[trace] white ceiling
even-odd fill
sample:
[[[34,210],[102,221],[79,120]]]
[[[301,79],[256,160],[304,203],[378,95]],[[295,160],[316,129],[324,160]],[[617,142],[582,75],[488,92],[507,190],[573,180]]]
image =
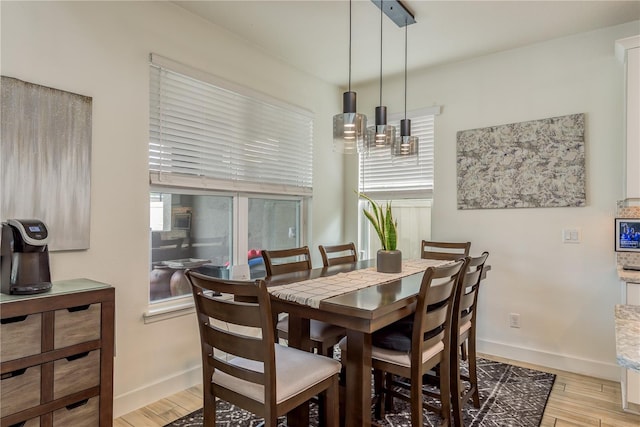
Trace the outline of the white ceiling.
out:
[[[409,51],[408,58],[409,70],[453,62],[559,37],[640,19],[640,0],[632,1],[443,1],[401,0],[415,16],[417,23],[408,26]],[[237,0],[233,1],[174,1],[174,3],[231,32],[269,55],[330,83],[345,87],[348,81],[349,3],[344,0],[305,0],[291,1],[257,0],[252,1]],[[378,79],[380,74],[380,9],[369,0],[354,0],[352,6],[352,84]],[[404,72],[404,28],[399,28],[389,18],[383,16],[383,75]]]

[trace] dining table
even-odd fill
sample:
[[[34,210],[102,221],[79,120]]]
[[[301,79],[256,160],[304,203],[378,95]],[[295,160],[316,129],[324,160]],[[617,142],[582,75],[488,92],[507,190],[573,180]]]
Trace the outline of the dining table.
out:
[[[344,426],[349,427],[371,426],[371,365],[372,333],[413,313],[424,273],[428,267],[442,265],[452,261],[422,259],[403,261],[403,273],[377,273],[374,259],[266,277],[267,288],[271,296],[272,312],[289,314],[288,346],[311,351],[311,342],[309,337],[310,319],[323,321],[346,328],[348,343],[347,359],[342,361],[345,367],[345,415]],[[287,426],[309,426],[309,405],[302,405],[288,414]]]

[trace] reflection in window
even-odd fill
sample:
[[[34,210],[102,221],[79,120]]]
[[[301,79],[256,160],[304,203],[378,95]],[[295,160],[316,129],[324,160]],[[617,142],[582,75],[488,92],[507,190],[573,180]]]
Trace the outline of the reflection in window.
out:
[[[232,197],[222,196],[179,194],[151,192],[150,199],[151,254],[150,300],[155,301],[192,293],[183,272],[188,268],[216,277],[229,278],[229,267],[232,262]]]
[[[266,273],[260,250],[265,249],[271,250],[291,248],[300,246],[300,238],[299,234],[300,226],[300,200],[282,200],[263,198],[248,198],[248,261],[251,279],[264,277]]]

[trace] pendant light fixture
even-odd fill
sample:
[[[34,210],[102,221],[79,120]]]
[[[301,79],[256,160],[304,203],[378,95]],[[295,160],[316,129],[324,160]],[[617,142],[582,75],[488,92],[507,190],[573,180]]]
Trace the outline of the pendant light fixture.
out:
[[[366,140],[368,149],[383,148],[391,148],[395,141],[396,135],[396,131],[395,127],[387,124],[387,107],[382,104],[382,91],[383,45],[383,22],[384,0],[380,0],[380,72],[379,95],[379,104],[375,109],[375,125],[368,128]]]
[[[408,22],[405,26],[405,62],[404,85],[405,85],[404,92],[404,119],[401,120],[400,125],[400,136],[394,144],[392,150],[392,154],[396,157],[409,157],[413,156],[418,157],[418,137],[414,136],[411,136],[411,120],[407,119],[406,115],[407,107],[407,66],[408,26]]]
[[[345,154],[354,154],[360,152],[364,145],[366,126],[366,116],[356,112],[356,93],[351,91],[351,39],[352,3],[351,0],[349,2],[349,70],[348,91],[343,93],[343,113],[338,114],[333,117],[333,143],[334,151]]]

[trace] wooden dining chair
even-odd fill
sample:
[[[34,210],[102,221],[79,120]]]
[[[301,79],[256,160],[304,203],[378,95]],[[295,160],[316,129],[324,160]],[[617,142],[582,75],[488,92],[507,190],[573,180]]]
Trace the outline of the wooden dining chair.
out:
[[[423,426],[423,409],[425,408],[440,415],[443,420],[443,425],[449,425],[451,421],[450,371],[451,355],[451,317],[456,290],[465,267],[467,259],[437,267],[429,267],[423,275],[420,289],[417,299],[411,330],[406,331],[410,337],[409,350],[394,350],[373,345],[371,350],[372,364],[374,372],[374,387],[377,400],[376,405],[376,414],[378,418],[383,418],[386,409],[391,408],[394,397],[408,401],[411,405],[411,422],[413,426]],[[439,365],[442,373],[439,384],[439,395],[422,389],[422,375]],[[440,406],[433,405],[423,399],[423,393],[440,399]],[[341,351],[348,352],[348,340],[344,339],[340,342]],[[408,390],[408,394],[403,393],[403,389]],[[420,384],[412,388],[411,384]]]
[[[262,250],[262,254],[266,270],[268,276],[308,270],[312,268],[309,248],[305,246],[303,247],[279,250]],[[310,338],[313,346],[319,353],[333,358],[334,347],[342,337],[346,336],[346,330],[341,327],[324,322],[315,320],[310,320]],[[289,321],[288,316],[285,316],[277,321],[278,338],[288,339]]]
[[[322,257],[324,267],[341,264],[358,262],[358,256],[354,242],[349,242],[351,243],[328,246],[324,245],[319,245],[319,250]]]
[[[471,242],[442,242],[421,240],[421,258],[426,259],[449,260],[457,260],[468,256],[470,250]]]
[[[186,274],[193,291],[201,340],[203,375],[204,413],[204,427],[214,427],[216,423],[216,399],[222,399],[264,418],[266,427],[277,427],[277,417],[287,413],[319,393],[325,396],[324,417],[328,426],[338,426],[338,376],[341,366],[336,360],[275,343],[270,297],[264,281],[244,282],[219,279],[188,270]],[[231,297],[212,296],[217,292]]]
[[[461,353],[455,351],[451,352],[452,359],[451,392],[453,400],[452,405],[455,425],[462,425],[462,409],[468,400],[472,398],[474,407],[480,408],[477,374],[476,327],[478,292],[483,275],[483,271],[489,253],[485,251],[481,256],[469,258],[466,266],[467,270],[462,278],[458,287],[454,301],[452,324],[452,331],[458,330],[459,334],[452,333],[452,349],[467,344],[468,375],[462,375],[460,371]],[[468,384],[468,389],[464,386],[463,381]]]

